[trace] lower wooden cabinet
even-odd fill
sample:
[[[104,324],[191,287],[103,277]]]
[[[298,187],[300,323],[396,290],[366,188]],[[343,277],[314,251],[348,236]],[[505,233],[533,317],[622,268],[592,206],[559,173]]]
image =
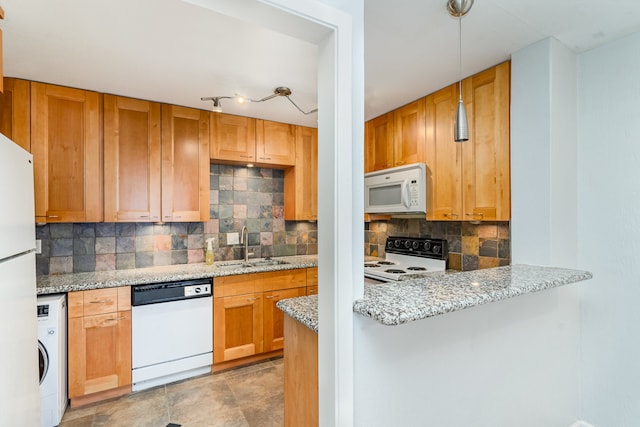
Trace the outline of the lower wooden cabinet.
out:
[[[307,273],[305,268],[281,271],[218,277],[214,279],[214,364],[227,362],[278,350],[284,348],[283,313],[274,305],[281,299],[304,296],[306,292]]]
[[[131,393],[131,320],[130,287],[122,287],[87,291],[72,292],[68,294],[68,353],[69,396],[72,407],[83,405],[108,398]]]

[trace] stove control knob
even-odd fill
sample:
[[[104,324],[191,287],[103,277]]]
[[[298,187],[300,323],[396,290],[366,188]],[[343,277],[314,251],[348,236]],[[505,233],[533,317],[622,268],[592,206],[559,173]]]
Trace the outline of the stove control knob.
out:
[[[394,246],[397,248],[399,248],[401,244],[401,240],[399,239],[398,239],[394,241]]]
[[[413,241],[412,244],[412,249],[417,250],[419,247],[419,242],[417,241]]]
[[[441,247],[438,245],[433,245],[432,249],[433,251],[433,253],[438,254],[441,252]]]
[[[386,247],[389,248],[393,248],[394,244],[394,242],[390,240],[388,240],[386,244]]]
[[[428,241],[424,243],[424,249],[425,251],[429,251],[431,248],[431,242]]]
[[[411,247],[411,242],[409,240],[405,240],[404,242],[404,246],[407,250],[408,249]]]

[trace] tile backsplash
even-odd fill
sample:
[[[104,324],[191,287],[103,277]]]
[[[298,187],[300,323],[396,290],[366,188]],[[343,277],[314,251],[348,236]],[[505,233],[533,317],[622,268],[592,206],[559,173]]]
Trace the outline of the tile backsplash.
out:
[[[211,164],[210,169],[210,207],[211,221],[205,222],[152,224],[154,223],[98,223],[48,224],[36,227],[36,238],[42,241],[42,253],[36,256],[37,274],[50,274],[101,271],[204,262],[205,240],[211,237],[215,238],[214,249],[216,260],[228,260],[243,258],[243,249],[241,245],[227,245],[229,233],[240,233],[243,226],[247,226],[249,247],[254,257],[317,254],[317,223],[284,221],[284,174],[283,170]]]
[[[466,222],[448,222],[428,221],[420,219],[392,219],[388,221],[375,221],[365,224],[365,240],[364,247],[365,255],[384,257],[385,244],[387,236],[406,236],[438,238],[447,240],[449,253],[447,267],[455,270],[473,270],[510,264],[510,228],[508,222],[483,222],[477,225]]]

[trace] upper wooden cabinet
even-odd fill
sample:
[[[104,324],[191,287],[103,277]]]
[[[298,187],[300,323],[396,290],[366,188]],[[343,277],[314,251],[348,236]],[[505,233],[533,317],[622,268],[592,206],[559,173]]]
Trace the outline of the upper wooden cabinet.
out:
[[[186,221],[207,221],[209,217],[209,113],[201,110],[162,104],[162,220],[175,222]]]
[[[470,134],[469,141],[455,143],[453,137],[453,122],[459,92],[457,83],[428,96],[426,100],[427,158],[428,176],[427,189],[428,203],[427,220],[490,221],[506,221],[510,219],[510,182],[509,95],[510,63],[506,62],[463,80],[463,97],[467,111]]]
[[[510,62],[505,62],[466,79],[463,83],[463,93],[470,101],[467,107],[470,130],[470,138],[463,146],[463,200],[465,220],[494,220],[505,221],[510,219],[510,81]]]
[[[161,211],[161,109],[159,103],[108,95],[104,95],[104,216],[106,222],[130,222],[160,221]]]
[[[11,78],[4,78],[4,93],[0,94],[0,132],[15,142],[26,150],[31,152],[30,129],[30,81]]]
[[[256,163],[263,163],[272,165],[289,166],[295,165],[296,159],[296,126],[290,124],[261,120],[256,120]]]
[[[256,119],[252,118],[232,115],[221,113],[211,113],[211,133],[210,156],[211,159],[226,161],[256,162],[256,141],[255,137],[256,127]]]
[[[317,204],[318,194],[317,190],[318,180],[318,150],[317,129],[298,126],[296,130],[296,166],[285,170],[284,183],[284,210],[286,220],[317,220]]]
[[[252,163],[257,165],[272,166],[291,166],[295,165],[296,126],[287,124],[219,113],[211,113],[211,145],[210,156],[211,160],[227,163],[242,164]]]
[[[99,222],[103,220],[102,165],[102,97],[99,93],[39,83],[31,83],[31,150],[34,157],[35,192],[35,206],[36,222]]]
[[[394,111],[394,141],[393,145],[394,149],[393,166],[399,166],[407,164],[425,161],[425,101],[423,97]]]
[[[458,99],[457,85],[452,85],[426,97],[426,141],[427,173],[427,219],[434,220],[462,220],[462,144],[454,142],[453,128],[453,119]]]
[[[394,113],[393,111],[366,122],[365,129],[365,172],[369,172],[389,168],[393,166],[393,153],[394,147],[393,143],[394,137]]]
[[[365,124],[365,172],[369,172],[407,164],[425,161],[425,99],[423,98],[369,121]]]

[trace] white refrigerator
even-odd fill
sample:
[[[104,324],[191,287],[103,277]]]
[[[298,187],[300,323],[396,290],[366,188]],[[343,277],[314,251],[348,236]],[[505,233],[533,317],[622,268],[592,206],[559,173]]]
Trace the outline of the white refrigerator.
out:
[[[25,150],[0,133],[0,426],[40,426],[39,368],[38,364],[35,247],[33,166],[33,156]]]

